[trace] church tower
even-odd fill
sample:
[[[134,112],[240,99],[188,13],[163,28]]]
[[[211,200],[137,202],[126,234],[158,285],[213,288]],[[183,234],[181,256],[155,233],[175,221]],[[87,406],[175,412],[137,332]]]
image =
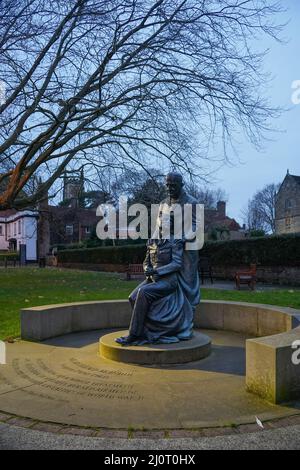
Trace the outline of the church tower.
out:
[[[66,172],[64,172],[63,181],[63,201],[67,206],[75,208],[80,207],[84,207],[84,172],[82,168],[79,177],[69,177]]]

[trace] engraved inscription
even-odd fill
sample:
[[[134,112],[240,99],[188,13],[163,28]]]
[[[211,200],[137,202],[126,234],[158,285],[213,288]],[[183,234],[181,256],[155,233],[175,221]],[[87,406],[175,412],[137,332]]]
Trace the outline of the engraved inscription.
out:
[[[69,399],[71,394],[85,397],[89,397],[95,399],[103,399],[127,401],[140,401],[144,398],[135,388],[134,384],[123,382],[126,378],[130,378],[133,374],[113,369],[99,369],[80,362],[73,358],[70,359],[69,363],[59,365],[59,370],[52,367],[39,358],[33,360],[27,358],[13,360],[12,364],[17,376],[28,382],[24,386],[27,392],[37,396],[53,399],[53,396],[41,394],[40,389],[57,396],[57,394],[67,394]],[[33,387],[38,386],[38,390],[32,390],[31,384]]]

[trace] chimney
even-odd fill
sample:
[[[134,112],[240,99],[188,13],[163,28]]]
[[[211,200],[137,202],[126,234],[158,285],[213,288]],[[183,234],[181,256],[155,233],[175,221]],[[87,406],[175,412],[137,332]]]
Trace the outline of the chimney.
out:
[[[218,216],[221,218],[225,218],[226,216],[226,202],[224,201],[218,201],[217,204],[217,208]]]

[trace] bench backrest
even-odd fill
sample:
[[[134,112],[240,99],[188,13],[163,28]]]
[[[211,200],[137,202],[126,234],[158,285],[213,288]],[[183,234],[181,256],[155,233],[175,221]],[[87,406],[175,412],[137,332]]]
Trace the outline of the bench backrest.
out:
[[[128,267],[128,271],[131,273],[142,273],[144,272],[143,267],[143,265],[141,264],[129,264]]]

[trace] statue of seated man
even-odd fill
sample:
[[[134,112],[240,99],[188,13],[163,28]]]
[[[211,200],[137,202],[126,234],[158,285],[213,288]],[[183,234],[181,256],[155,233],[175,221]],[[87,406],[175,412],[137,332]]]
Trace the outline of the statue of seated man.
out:
[[[133,310],[129,331],[129,336],[115,339],[119,343],[125,345],[141,344],[151,342],[151,338],[145,334],[144,328],[146,323],[149,310],[153,303],[175,292],[178,286],[178,273],[182,267],[184,245],[182,240],[166,239],[150,239],[147,244],[147,253],[143,264],[146,280],[135,289],[128,298],[130,302]]]
[[[195,309],[200,300],[200,290],[198,272],[198,251],[186,249],[186,243],[185,234],[179,238],[174,236],[174,216],[170,220],[170,235],[168,239],[162,237],[160,230],[157,237],[148,240],[146,257],[144,263],[144,268],[146,280],[133,291],[129,298],[133,311],[128,336],[118,338],[115,340],[123,346],[148,343],[171,343],[191,339],[193,332],[193,326]],[[172,210],[174,204],[178,204],[184,209],[186,204],[194,206],[198,202],[183,190],[184,183],[181,175],[177,173],[169,173],[166,177],[167,198],[161,203],[159,213],[163,214],[165,206],[169,208],[172,214],[176,215]],[[195,211],[193,211],[193,228],[195,225]]]

